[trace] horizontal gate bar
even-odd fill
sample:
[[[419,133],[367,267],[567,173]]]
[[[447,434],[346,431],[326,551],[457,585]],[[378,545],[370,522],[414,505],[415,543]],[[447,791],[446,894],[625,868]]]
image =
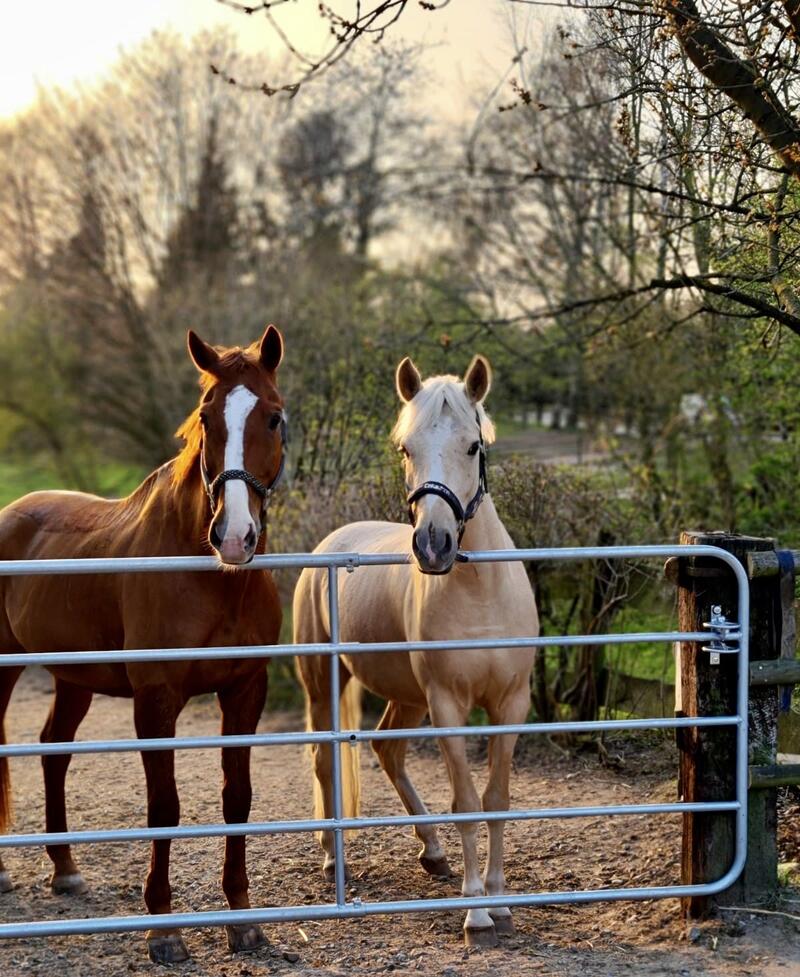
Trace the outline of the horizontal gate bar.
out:
[[[180,913],[118,917],[107,917],[0,924],[0,939],[138,931],[184,927],[235,925],[259,923],[305,921],[339,918],[351,918],[398,913],[457,910],[462,911],[472,908],[484,908],[571,904],[585,902],[632,900],[712,895],[729,887],[741,871],[741,865],[734,867],[719,880],[705,884],[585,890],[517,895],[463,897],[363,903],[355,900],[342,906],[334,904]]]
[[[476,726],[438,727],[424,726],[404,729],[320,731],[218,735],[195,737],[79,741],[43,743],[39,742],[0,745],[0,756],[31,756],[131,752],[182,749],[208,749],[281,745],[301,745],[336,742],[350,744],[376,740],[415,739],[466,736],[545,734],[573,732],[622,731],[645,729],[674,729],[696,727],[737,726],[740,721],[738,716],[684,717],[620,720],[576,721]]]
[[[707,642],[714,637],[714,631],[703,632],[662,632],[471,639],[452,639],[435,641],[381,642],[361,643],[355,642],[264,645],[136,649],[97,651],[76,651],[8,654],[0,655],[0,667],[97,664],[154,661],[200,661],[205,660],[271,658],[316,655],[385,653],[412,651],[484,650],[523,647],[580,647],[646,643]],[[727,631],[725,641],[739,641],[739,631]]]
[[[735,573],[741,565],[732,554],[711,545],[695,546],[646,545],[636,546],[541,548],[478,551],[460,551],[461,558],[467,563],[522,561],[541,561],[568,562],[597,559],[653,559],[677,556],[710,556],[730,565]],[[142,557],[44,560],[13,560],[0,562],[0,576],[68,574],[101,574],[131,572],[198,572],[207,571],[230,572],[232,568],[223,566],[215,556]],[[296,553],[292,554],[268,554],[254,557],[249,564],[238,567],[236,572],[268,569],[378,566],[407,564],[413,561],[409,553]]]
[[[684,802],[529,809],[525,810],[433,813],[422,815],[397,815],[328,819],[302,819],[287,821],[253,822],[228,824],[186,825],[146,828],[120,829],[93,829],[59,832],[0,835],[0,848],[87,843],[116,843],[183,838],[191,839],[226,836],[253,836],[300,833],[338,828],[350,830],[430,824],[565,819],[604,816],[627,816],[722,812],[738,811],[740,804],[736,801]]]

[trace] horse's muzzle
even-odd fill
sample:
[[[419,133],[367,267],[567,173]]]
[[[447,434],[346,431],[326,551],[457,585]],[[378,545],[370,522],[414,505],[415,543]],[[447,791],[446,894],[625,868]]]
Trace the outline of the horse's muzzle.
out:
[[[438,529],[430,523],[427,527],[415,529],[412,538],[412,551],[420,571],[427,574],[439,575],[449,573],[455,562],[457,547],[455,540],[449,531]]]
[[[251,527],[244,538],[227,534],[221,539],[216,524],[212,522],[209,532],[209,542],[216,552],[221,562],[228,566],[242,566],[250,563],[255,555],[259,534]]]

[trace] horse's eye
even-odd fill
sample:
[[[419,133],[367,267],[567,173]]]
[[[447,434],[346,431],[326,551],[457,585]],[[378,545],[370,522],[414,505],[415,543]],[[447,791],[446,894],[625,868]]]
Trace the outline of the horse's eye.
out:
[[[468,450],[468,455],[473,456],[477,453],[480,447],[480,443],[481,442],[477,441],[472,444]]]
[[[282,414],[279,412],[274,412],[270,417],[268,424],[270,430],[274,431],[278,428],[281,422],[282,418]]]
[[[404,445],[400,445],[398,448],[398,453],[406,460],[409,456],[408,451]]]

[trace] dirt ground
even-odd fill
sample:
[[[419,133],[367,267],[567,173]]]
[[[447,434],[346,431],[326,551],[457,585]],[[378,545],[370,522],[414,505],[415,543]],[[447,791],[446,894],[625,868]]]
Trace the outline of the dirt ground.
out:
[[[686,932],[676,900],[516,909],[517,934],[492,950],[462,948],[461,912],[266,926],[271,945],[247,956],[231,956],[219,929],[186,930],[184,935],[194,959],[176,969],[189,977],[256,977],[269,974],[326,977],[390,973],[466,977],[549,975],[677,977],[700,975],[800,977],[800,893],[774,916],[735,911]],[[680,819],[634,817],[510,823],[507,830],[507,882],[512,891],[667,883],[678,879]],[[626,745],[620,769],[601,768],[595,755],[567,756],[546,743],[527,747],[519,753],[512,785],[513,806],[669,800],[675,795],[670,744],[652,739],[635,749]],[[0,898],[4,921],[143,912],[141,886],[149,857],[146,843],[75,849],[91,893],[81,897],[53,897],[48,886],[49,864],[43,849],[10,850],[4,859],[17,888]],[[165,973],[167,969],[149,962],[141,933],[6,942],[0,946],[0,975],[107,977]],[[75,757],[67,781],[72,828],[131,826],[145,824],[143,777],[138,754]],[[458,881],[433,881],[416,866],[417,843],[408,829],[365,831],[348,842],[354,894],[369,900],[458,893]],[[330,900],[330,890],[322,880],[318,847],[311,836],[293,835],[249,840],[250,894],[254,905],[298,904]],[[309,770],[300,748],[268,748],[253,751],[254,819],[289,819],[310,813]],[[172,861],[173,906],[177,911],[223,907],[220,879],[222,840],[176,841]],[[178,779],[184,822],[220,821],[218,758],[212,751],[185,751],[178,754]],[[9,740],[35,740],[48,708],[50,683],[47,674],[30,669],[21,679],[9,711]],[[16,803],[14,831],[36,831],[43,827],[43,794],[37,758],[11,761]],[[433,809],[446,810],[449,792],[436,748],[422,744],[411,752],[410,773]],[[131,704],[98,696],[81,731],[81,738],[132,737]],[[364,813],[398,813],[399,802],[367,750],[362,758]],[[215,701],[194,700],[184,712],[178,733],[194,735],[217,730]],[[441,829],[453,868],[460,866],[458,838],[452,826]],[[301,728],[301,716],[284,714],[266,719],[262,728]]]

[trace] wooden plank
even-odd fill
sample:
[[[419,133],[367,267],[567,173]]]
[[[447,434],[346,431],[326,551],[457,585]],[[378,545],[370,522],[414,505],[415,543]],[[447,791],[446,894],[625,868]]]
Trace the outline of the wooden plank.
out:
[[[800,683],[800,660],[792,660],[781,658],[775,660],[761,661],[751,661],[750,666],[750,686],[763,686],[796,684]]]
[[[786,661],[791,662],[795,657],[797,638],[796,623],[794,602],[796,567],[793,551],[783,550],[778,553],[780,565],[779,582],[782,613],[780,659]],[[783,684],[779,691],[779,712],[785,714],[789,712],[791,707],[792,689],[792,684]]]
[[[782,786],[794,786],[800,784],[800,764],[770,764],[772,765],[751,766],[749,770],[749,780],[751,789],[759,789],[776,788]]]
[[[681,732],[677,739],[681,750],[679,789],[683,801],[727,801],[735,795],[735,731],[728,729],[690,729]],[[682,713],[690,716],[728,714],[736,711],[736,679],[739,664],[735,655],[722,655],[719,665],[710,665],[709,655],[701,651],[699,645],[683,643],[680,655]],[[715,898],[719,904],[744,904],[762,899],[777,886],[776,813],[774,791],[752,791],[750,798],[749,833],[760,842],[751,846],[748,864],[739,882]],[[699,813],[684,815],[683,835],[682,880],[687,885],[717,880],[728,870],[734,858],[735,826],[732,813]],[[685,572],[679,572],[679,627],[685,631],[698,631],[710,618],[712,605],[719,604],[728,620],[736,618],[737,588],[733,572],[715,572],[720,563],[706,558],[688,558]],[[776,658],[779,653],[780,605],[776,578],[765,577],[751,582],[751,655],[758,659]],[[777,687],[755,688],[751,705],[750,734],[754,764],[774,764],[777,747]],[[683,532],[680,542],[691,545],[716,545],[732,553],[746,566],[749,553],[774,551],[774,541],[728,534]],[[691,916],[705,915],[714,905],[708,898],[694,897],[684,900],[684,910]]]
[[[780,572],[780,566],[777,552],[773,551],[756,551],[748,555],[747,564],[748,574],[751,579],[768,576],[777,576]],[[800,566],[800,550],[791,550],[795,565]]]

